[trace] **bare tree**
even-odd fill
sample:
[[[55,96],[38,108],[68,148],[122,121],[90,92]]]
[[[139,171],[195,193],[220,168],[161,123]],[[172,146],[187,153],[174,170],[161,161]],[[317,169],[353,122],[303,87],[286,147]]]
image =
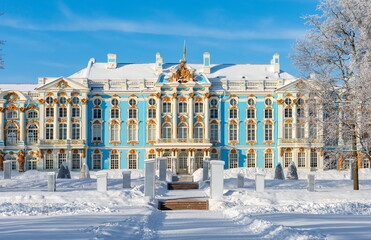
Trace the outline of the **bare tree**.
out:
[[[307,80],[308,94],[317,99],[316,104],[322,109],[323,115],[317,116],[309,116],[311,121],[317,121],[321,123],[323,139],[328,160],[327,164],[341,162],[352,157],[355,163],[354,178],[354,190],[359,190],[358,175],[358,165],[362,163],[362,158],[371,159],[371,136],[369,136],[371,128],[371,0],[322,0],[318,6],[319,14],[306,16],[307,23],[311,28],[304,39],[297,42],[295,46],[295,52],[292,57],[296,66],[300,69],[304,77],[313,74],[311,78]]]

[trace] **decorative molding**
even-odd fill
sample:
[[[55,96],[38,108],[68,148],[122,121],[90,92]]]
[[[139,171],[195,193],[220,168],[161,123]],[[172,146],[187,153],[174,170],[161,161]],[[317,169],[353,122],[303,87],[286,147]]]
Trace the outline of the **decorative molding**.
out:
[[[53,96],[53,93],[52,92],[48,92],[47,94],[46,92],[46,96]]]
[[[0,107],[0,112],[3,113],[5,109],[2,107]]]
[[[8,104],[6,108],[8,110],[18,110],[18,109],[17,105],[13,104]]]
[[[70,98],[69,98],[66,100],[67,104],[71,104],[72,103],[72,99]]]
[[[53,120],[52,119],[48,119],[47,118],[46,123],[53,123]]]
[[[255,141],[247,141],[246,143],[250,145],[253,145],[258,143]]]
[[[189,98],[193,98],[194,97],[194,93],[189,93]]]
[[[280,100],[277,100],[278,105],[283,105],[284,101],[283,99],[278,99]]]
[[[69,86],[68,82],[63,79],[60,81],[59,81],[57,85],[59,88],[64,88],[62,89],[69,87]]]
[[[173,93],[172,96],[173,98],[177,98],[178,94],[177,93]]]
[[[305,149],[302,147],[300,147],[299,150],[299,152],[305,152]]]
[[[263,143],[267,145],[271,145],[275,143],[272,141],[264,141]]]
[[[85,105],[87,104],[89,100],[87,99],[81,99],[82,104]]]
[[[33,105],[29,105],[27,108],[27,110],[38,110],[40,109],[36,106],[32,104]]]
[[[10,92],[7,96],[7,100],[10,102],[14,102],[18,100],[19,100],[19,98],[18,94],[17,94],[14,92]]]
[[[59,102],[57,98],[55,98],[54,100],[53,98],[53,103],[55,104],[59,104],[57,103]]]

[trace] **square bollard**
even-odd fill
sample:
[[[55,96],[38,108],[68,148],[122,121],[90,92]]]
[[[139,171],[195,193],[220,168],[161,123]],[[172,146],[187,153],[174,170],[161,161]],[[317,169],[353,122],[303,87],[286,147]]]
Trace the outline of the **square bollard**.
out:
[[[177,159],[176,157],[172,157],[171,160],[171,166],[173,175],[176,175],[177,173]]]
[[[310,174],[307,176],[308,180],[308,186],[307,190],[311,192],[315,191],[315,175],[311,174]]]
[[[203,181],[209,180],[209,167],[210,161],[205,158],[205,160],[203,162]]]
[[[107,191],[107,175],[109,175],[105,172],[101,173],[97,173],[96,175],[97,181],[97,191],[99,191],[103,192]]]
[[[264,192],[265,178],[264,180],[265,176],[264,174],[255,174],[255,191],[258,192]]]
[[[166,157],[160,157],[158,158],[159,164],[159,180],[162,181],[166,181],[166,179],[167,159]]]
[[[11,179],[12,164],[11,161],[8,160],[3,162],[4,170],[4,179]]]
[[[56,190],[56,173],[54,172],[49,172],[48,175],[48,192],[55,192]]]
[[[237,176],[237,188],[244,188],[244,175],[241,173],[240,172]]]
[[[219,198],[223,196],[224,180],[224,167],[225,161],[213,160],[211,161],[210,162],[211,169],[210,184],[210,198],[213,199]]]
[[[124,171],[122,172],[123,180],[123,188],[131,188],[131,172],[129,171]]]
[[[145,171],[144,190],[144,195],[150,197],[150,198],[154,198],[155,196],[155,159],[146,159],[145,162]]]

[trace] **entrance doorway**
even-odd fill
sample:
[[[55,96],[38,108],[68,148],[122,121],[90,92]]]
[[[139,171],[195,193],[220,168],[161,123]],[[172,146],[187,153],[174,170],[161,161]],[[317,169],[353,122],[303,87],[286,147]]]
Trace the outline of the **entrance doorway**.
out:
[[[186,151],[180,151],[178,155],[178,174],[188,174],[188,152]]]

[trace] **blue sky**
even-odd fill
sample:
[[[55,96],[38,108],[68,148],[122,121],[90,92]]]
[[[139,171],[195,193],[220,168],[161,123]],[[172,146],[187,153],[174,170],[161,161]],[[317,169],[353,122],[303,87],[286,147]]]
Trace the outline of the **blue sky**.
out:
[[[41,0],[34,1],[24,0],[0,0],[0,10],[4,15],[0,17],[0,39],[7,41],[3,48],[5,69],[0,70],[0,83],[37,83],[37,77],[51,77],[68,76],[86,66],[89,59],[93,56],[99,62],[105,62],[107,53],[117,53],[119,62],[155,62],[155,52],[160,52],[165,62],[177,62],[182,56],[183,40],[187,41],[187,62],[202,63],[202,52],[210,51],[212,63],[253,63],[257,64],[268,63],[275,52],[280,53],[282,69],[295,75],[299,75],[288,57],[296,40],[304,36],[307,29],[301,16],[315,13],[317,0],[270,0],[192,1],[164,1],[160,0],[142,1],[109,0],[105,1],[91,0],[69,0],[63,1]]]

